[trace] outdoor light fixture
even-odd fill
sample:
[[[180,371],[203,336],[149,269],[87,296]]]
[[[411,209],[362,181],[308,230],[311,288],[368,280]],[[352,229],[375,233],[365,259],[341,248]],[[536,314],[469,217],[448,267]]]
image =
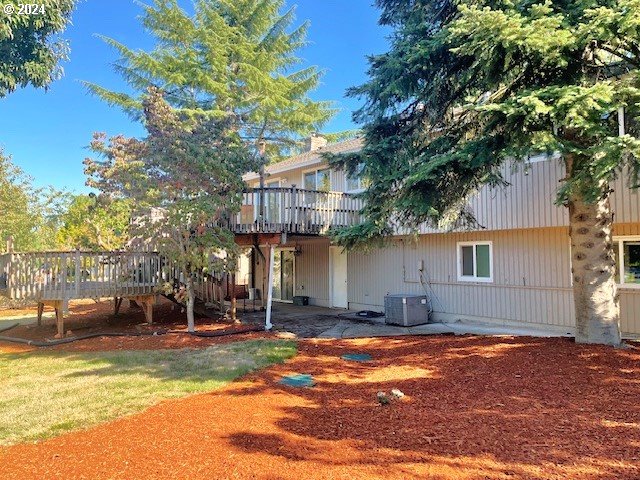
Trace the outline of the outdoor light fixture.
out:
[[[301,247],[300,246],[296,246],[293,252],[294,256],[298,256],[301,255],[302,251]]]

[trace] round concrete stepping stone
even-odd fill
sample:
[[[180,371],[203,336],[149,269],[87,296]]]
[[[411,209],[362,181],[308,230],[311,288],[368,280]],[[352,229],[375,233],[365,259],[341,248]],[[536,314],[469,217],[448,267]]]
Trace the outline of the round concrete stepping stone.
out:
[[[348,354],[342,355],[342,359],[350,361],[363,362],[367,362],[372,360],[372,356],[368,354],[356,353],[352,353],[354,354]]]
[[[312,375],[306,374],[297,374],[299,375],[283,376],[279,383],[289,386],[298,388],[305,387],[313,387],[315,384]]]

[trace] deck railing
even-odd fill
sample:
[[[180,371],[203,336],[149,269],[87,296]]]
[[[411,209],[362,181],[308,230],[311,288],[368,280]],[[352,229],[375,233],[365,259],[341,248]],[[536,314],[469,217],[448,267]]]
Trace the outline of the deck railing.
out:
[[[103,252],[59,251],[52,252],[7,253],[0,256],[0,292],[14,299],[37,299],[42,300],[53,299],[96,298],[114,296],[150,294],[171,273],[165,268],[161,257],[155,253]]]
[[[229,220],[229,228],[236,233],[272,233],[325,234],[332,228],[349,226],[361,223],[362,219],[360,212],[362,208],[362,201],[354,195],[340,192],[331,192],[301,189],[294,187],[261,188],[247,189],[243,194],[241,210]]]

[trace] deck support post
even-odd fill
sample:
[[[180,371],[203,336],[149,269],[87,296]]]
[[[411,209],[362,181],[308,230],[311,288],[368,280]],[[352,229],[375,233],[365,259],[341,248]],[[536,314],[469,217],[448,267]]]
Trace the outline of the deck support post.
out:
[[[153,322],[153,307],[156,302],[156,294],[152,295],[144,295],[132,297],[129,301],[133,301],[142,308],[147,322],[150,326]]]
[[[40,326],[42,325],[42,319],[44,308],[44,303],[40,302],[38,302],[37,309],[37,325]]]
[[[55,304],[56,323],[57,327],[57,333],[54,338],[64,338],[64,301],[56,301]]]
[[[236,322],[237,320],[237,309],[236,286],[236,277],[235,273],[231,273],[231,284],[230,301],[230,305],[231,321]]]
[[[275,250],[275,245],[272,244],[268,246],[270,248],[268,265],[269,271],[267,293],[267,305],[265,327],[265,331],[270,331],[273,326],[271,321],[272,311],[273,290],[274,276]]]
[[[116,297],[118,296],[114,297],[114,316],[118,315],[123,299],[122,297]]]
[[[54,338],[59,339],[64,338],[64,320],[65,306],[68,302],[64,300],[44,300],[38,304],[38,316],[40,317],[45,305],[49,305],[53,307],[55,311],[55,315],[56,321],[57,332]],[[40,325],[40,320],[38,324]]]

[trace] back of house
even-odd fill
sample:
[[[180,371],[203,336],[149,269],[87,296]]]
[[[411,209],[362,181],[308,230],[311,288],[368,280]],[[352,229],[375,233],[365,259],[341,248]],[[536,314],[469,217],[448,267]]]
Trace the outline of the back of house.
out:
[[[276,250],[273,296],[276,301],[291,302],[294,296],[308,297],[310,304],[329,307],[382,311],[387,294],[426,294],[430,297],[435,321],[454,321],[459,319],[497,324],[538,326],[562,332],[571,332],[574,327],[574,308],[572,296],[571,255],[566,208],[555,205],[556,190],[564,174],[562,165],[557,158],[541,155],[519,164],[505,166],[503,174],[511,186],[495,190],[484,188],[469,202],[481,227],[468,231],[445,232],[423,227],[418,236],[394,235],[386,247],[367,252],[345,252],[320,231],[313,235],[288,235]],[[267,166],[263,182],[266,189],[279,189],[280,194],[306,192],[328,192],[354,201],[352,195],[362,191],[364,186],[359,178],[349,178],[344,172],[331,169],[322,156],[323,152],[343,153],[357,151],[363,143],[359,138],[329,145],[319,136],[307,141],[307,151],[278,163]],[[621,309],[621,331],[628,335],[640,333],[640,196],[620,179],[613,186],[612,204],[615,214],[614,236]],[[264,291],[266,244],[259,253],[244,258],[242,280]],[[282,196],[265,201],[266,216],[286,215]],[[251,173],[244,176],[247,186],[255,188],[260,186],[260,175]],[[345,199],[326,207],[332,216],[340,215]],[[323,209],[317,198],[313,197],[315,212]]]

